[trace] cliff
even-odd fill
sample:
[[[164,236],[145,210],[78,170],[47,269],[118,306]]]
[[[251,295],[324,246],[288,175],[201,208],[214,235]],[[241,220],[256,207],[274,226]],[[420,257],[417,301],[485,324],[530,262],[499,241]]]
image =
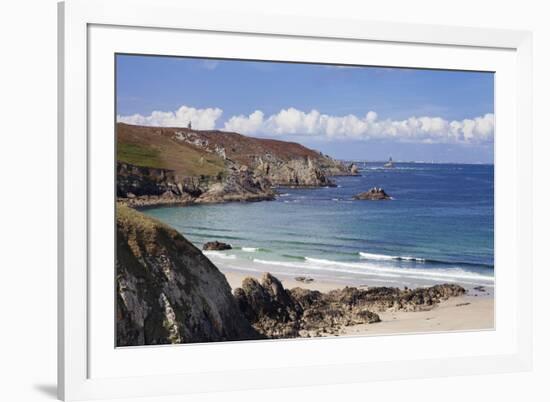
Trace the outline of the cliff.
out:
[[[251,326],[239,309],[224,275],[195,247],[176,231],[159,222],[125,206],[117,205],[117,254],[116,258],[117,314],[117,346],[127,346],[255,339],[263,338]]]
[[[187,176],[168,169],[143,167],[117,161],[117,198],[128,206],[139,207],[158,205],[202,203],[219,203],[233,201],[258,201],[274,199],[275,194],[269,181],[259,176],[255,176],[247,171],[236,170],[232,167],[228,167],[227,173],[220,173],[213,177],[203,175],[197,176]]]
[[[136,126],[117,123],[117,196],[132,206],[142,206],[160,204],[200,202],[249,201],[274,199],[275,194],[272,188],[280,186],[313,187],[334,185],[329,176],[353,174],[349,167],[327,156],[296,143],[249,137],[236,133],[217,131],[199,131],[183,128],[165,128]]]

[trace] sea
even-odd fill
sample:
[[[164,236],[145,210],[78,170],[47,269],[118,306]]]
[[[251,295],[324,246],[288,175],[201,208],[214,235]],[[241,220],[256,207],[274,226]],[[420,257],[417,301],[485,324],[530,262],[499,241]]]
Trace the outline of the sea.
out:
[[[336,187],[299,189],[295,188],[277,188],[279,193],[275,201],[151,208],[143,212],[173,226],[200,249],[205,242],[216,240],[231,244],[232,250],[204,252],[220,270],[247,273],[269,272],[276,276],[287,277],[307,276],[316,280],[352,286],[377,286],[418,287],[444,283],[456,283],[470,288],[480,286],[490,289],[494,288],[494,166],[476,164],[395,163],[394,168],[385,168],[383,163],[358,163],[360,176],[333,177]],[[380,186],[393,198],[388,201],[368,201],[352,200],[353,195]]]

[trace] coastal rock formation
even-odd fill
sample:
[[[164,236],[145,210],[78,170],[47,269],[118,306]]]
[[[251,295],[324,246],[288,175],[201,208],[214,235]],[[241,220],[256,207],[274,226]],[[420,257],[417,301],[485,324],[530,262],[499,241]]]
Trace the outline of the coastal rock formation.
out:
[[[309,157],[294,159],[288,161],[278,160],[269,155],[259,159],[259,162],[255,168],[255,173],[268,179],[274,186],[291,187],[308,187],[335,186],[334,182],[328,178],[328,173],[314,160]]]
[[[355,175],[359,174],[359,170],[358,166],[354,163],[353,162],[350,166],[350,170],[351,174]]]
[[[353,195],[353,199],[358,200],[390,200],[393,198],[387,194],[382,188],[374,187],[376,188],[372,188],[368,191],[360,193],[354,196]]]
[[[440,302],[451,297],[456,297],[464,295],[467,291],[462,287],[455,284],[441,284],[426,288],[406,289],[401,289],[393,287],[374,287],[366,289],[360,289],[353,287],[348,287],[330,292],[326,295],[336,302],[346,304],[358,304],[377,312],[390,310],[395,311],[417,311],[428,310]]]
[[[203,245],[203,250],[208,251],[214,251],[229,250],[233,247],[229,244],[217,241],[212,241],[214,242],[208,242]]]
[[[143,207],[156,205],[244,201],[272,200],[275,196],[273,186],[308,187],[333,186],[330,176],[351,175],[350,167],[325,155],[296,143],[249,137],[234,133],[218,131],[199,131],[188,128],[172,128],[137,126],[117,123],[117,197],[119,201],[133,207]]]
[[[218,203],[234,201],[256,201],[271,200],[275,199],[275,193],[266,179],[254,176],[251,172],[228,169],[227,173],[209,177],[205,176],[191,177],[179,174],[172,170],[155,168],[141,167],[126,163],[117,162],[117,199],[131,207],[145,207],[150,206],[201,203]]]
[[[240,201],[256,201],[273,200],[275,197],[275,193],[271,187],[271,183],[264,178],[254,175],[247,170],[240,170],[236,171],[230,169],[229,174],[221,180],[212,182],[206,191],[199,196],[195,201],[199,203],[216,203]]]
[[[338,334],[343,327],[353,325],[380,322],[377,312],[390,310],[418,311],[431,309],[440,301],[465,294],[465,288],[452,284],[437,285],[429,288],[408,289],[402,290],[398,288],[378,287],[365,290],[352,287],[347,287],[325,293],[301,288],[285,289],[279,280],[267,272],[260,281],[253,278],[244,278],[241,288],[234,289],[234,295],[241,310],[257,331],[269,338],[281,338],[319,336]]]
[[[126,346],[257,339],[263,338],[252,327],[238,307],[225,277],[202,253],[175,230],[130,208],[118,205],[117,210],[117,257],[116,261],[117,311],[117,346]]]
[[[284,288],[279,280],[266,272],[260,282],[253,278],[244,278],[241,288],[234,289],[235,297],[241,310],[257,331],[270,338],[280,338],[303,337],[331,334],[335,334],[344,325],[348,325],[377,322],[381,320],[378,315],[362,307],[351,304],[343,304],[335,300],[326,294],[300,288],[295,288],[289,291]]]

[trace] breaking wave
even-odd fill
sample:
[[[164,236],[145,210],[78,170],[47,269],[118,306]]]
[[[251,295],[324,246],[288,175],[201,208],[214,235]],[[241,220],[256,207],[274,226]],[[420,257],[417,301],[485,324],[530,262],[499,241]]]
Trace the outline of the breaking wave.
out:
[[[230,254],[226,254],[222,252],[218,251],[203,251],[203,254],[209,257],[215,257],[223,259],[236,259],[236,255]]]

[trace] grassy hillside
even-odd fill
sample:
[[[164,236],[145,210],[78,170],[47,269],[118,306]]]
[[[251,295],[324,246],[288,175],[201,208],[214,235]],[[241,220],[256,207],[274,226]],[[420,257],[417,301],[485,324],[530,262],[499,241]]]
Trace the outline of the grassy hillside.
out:
[[[173,170],[177,173],[188,176],[214,176],[224,171],[224,160],[215,153],[206,152],[198,147],[176,140],[173,132],[162,128],[157,128],[134,126],[123,124],[117,124],[117,161],[129,163],[138,166]]]

